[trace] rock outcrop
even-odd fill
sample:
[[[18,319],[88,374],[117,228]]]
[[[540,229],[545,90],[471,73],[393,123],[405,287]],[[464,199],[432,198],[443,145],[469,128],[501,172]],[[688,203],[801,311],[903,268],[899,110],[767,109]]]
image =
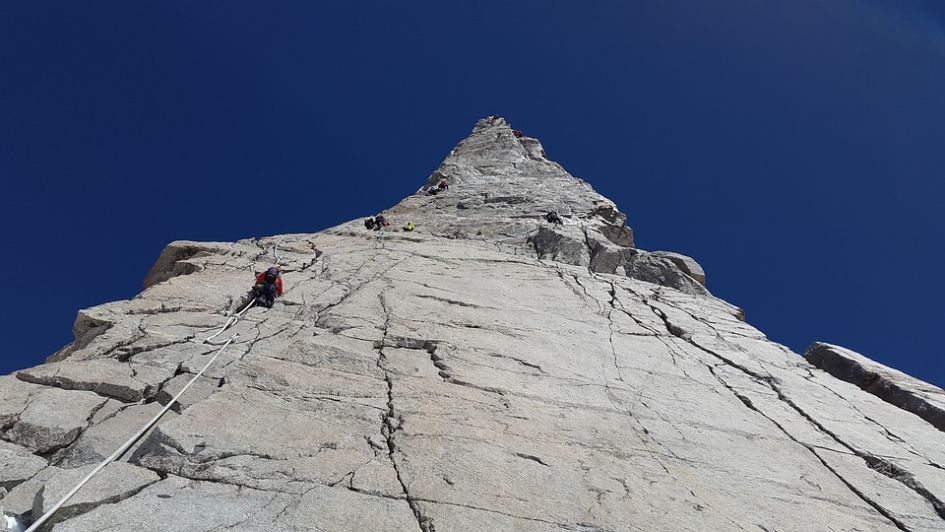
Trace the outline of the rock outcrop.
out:
[[[358,219],[321,232],[212,244],[172,243],[149,274],[145,290],[135,298],[83,310],[75,323],[76,340],[43,365],[0,378],[0,510],[24,523],[39,516],[69,485],[152,418],[219,348],[202,342],[244,302],[254,275],[279,258],[287,291],[271,309],[253,308],[222,337],[238,334],[211,367],[149,433],[65,507],[46,528],[57,531],[121,530],[540,531],[815,530],[928,531],[945,529],[945,441],[934,419],[873,390],[882,379],[934,403],[942,390],[881,371],[868,384],[850,364],[813,351],[807,361],[746,323],[740,309],[709,294],[701,267],[687,256],[636,249],[625,213],[548,158],[538,140],[516,134],[501,118],[481,120],[418,191],[384,213],[393,226],[370,232]],[[564,220],[560,226],[543,220],[552,209]],[[443,178],[450,182],[447,191],[429,193]],[[417,226],[411,233],[398,230],[409,221]],[[843,354],[862,368],[869,361]]]
[[[941,389],[871,360],[857,353],[841,347],[823,343],[815,343],[807,351],[804,356],[811,364],[842,380],[853,384],[902,409],[917,415],[940,430],[945,432],[945,392]]]

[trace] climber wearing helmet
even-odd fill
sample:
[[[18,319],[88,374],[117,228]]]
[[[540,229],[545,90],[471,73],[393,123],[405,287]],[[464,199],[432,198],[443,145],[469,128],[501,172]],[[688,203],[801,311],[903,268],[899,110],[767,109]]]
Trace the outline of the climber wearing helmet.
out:
[[[266,308],[271,308],[276,297],[283,295],[283,285],[280,272],[278,266],[272,266],[256,277],[256,283],[253,289],[253,293],[256,297],[255,303]]]
[[[556,211],[549,211],[545,216],[546,221],[550,223],[555,224],[562,225],[563,221],[560,217]]]
[[[390,222],[382,215],[376,215],[378,216],[368,218],[364,221],[364,225],[366,229],[376,231],[381,229],[390,225]]]
[[[410,232],[414,231],[415,229],[415,225],[413,222],[409,222],[403,227],[403,231]]]

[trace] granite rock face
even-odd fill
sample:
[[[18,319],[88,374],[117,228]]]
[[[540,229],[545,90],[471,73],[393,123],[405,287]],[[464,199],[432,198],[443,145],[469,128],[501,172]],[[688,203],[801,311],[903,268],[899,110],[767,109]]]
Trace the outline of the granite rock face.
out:
[[[202,343],[245,300],[254,275],[278,259],[287,291],[271,309],[253,308],[223,336],[239,335],[173,410],[97,482],[86,487],[49,528],[58,531],[118,530],[497,531],[859,530],[864,531],[928,531],[945,529],[945,440],[935,422],[872,391],[847,363],[794,354],[745,322],[741,310],[706,292],[702,269],[685,255],[637,250],[624,213],[548,158],[537,140],[516,134],[502,119],[491,117],[478,124],[417,192],[383,213],[393,225],[369,232],[358,219],[315,234],[286,235],[226,244],[173,243],[160,256],[141,295],[79,312],[73,341],[43,365],[0,378],[0,497],[0,509],[26,522],[148,420],[219,348]],[[931,400],[942,396],[939,389],[910,379],[910,390]],[[450,188],[434,195],[426,191],[445,177]],[[565,223],[551,225],[542,216],[555,209]],[[416,231],[398,229],[411,221]]]

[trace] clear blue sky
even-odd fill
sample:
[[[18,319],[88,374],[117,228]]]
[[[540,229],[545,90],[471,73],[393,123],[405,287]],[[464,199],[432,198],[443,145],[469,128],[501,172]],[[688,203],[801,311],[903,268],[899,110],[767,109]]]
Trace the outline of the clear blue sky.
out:
[[[134,295],[164,244],[175,239],[221,240],[317,230],[388,207],[415,190],[480,116],[499,114],[543,142],[549,155],[628,211],[641,248],[678,250],[701,260],[714,293],[745,308],[750,322],[799,352],[816,340],[838,343],[939,385],[945,385],[942,343],[945,257],[942,203],[945,190],[945,3],[929,0],[533,1],[453,2],[5,2],[0,5],[0,161],[4,302],[0,309],[0,373],[35,364],[71,339],[71,325],[77,309]]]

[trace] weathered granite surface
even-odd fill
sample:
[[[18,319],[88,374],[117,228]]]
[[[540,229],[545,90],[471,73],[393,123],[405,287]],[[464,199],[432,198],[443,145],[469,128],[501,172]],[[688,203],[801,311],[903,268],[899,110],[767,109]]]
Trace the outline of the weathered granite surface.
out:
[[[689,257],[634,249],[625,214],[547,157],[538,140],[517,137],[501,118],[482,120],[427,181],[426,187],[448,177],[449,189],[433,196],[422,189],[386,212],[391,228],[369,232],[358,219],[315,234],[286,235],[231,243],[173,243],[163,252],[138,297],[80,311],[75,327],[76,340],[42,365],[0,379],[0,489],[0,509],[28,520],[86,468],[102,459],[150,417],[216,349],[201,343],[243,300],[256,272],[272,263],[274,246],[283,265],[286,294],[270,309],[252,309],[231,331],[241,335],[149,435],[110,469],[100,486],[88,486],[51,529],[58,531],[118,530],[515,531],[623,531],[734,530],[939,531],[945,529],[945,439],[931,422],[815,366],[746,323],[740,310],[706,292],[702,269]],[[541,216],[553,208],[564,218],[564,225],[550,225]],[[414,233],[399,230],[408,220],[418,225]],[[923,394],[943,393],[922,382]]]
[[[131,496],[160,479],[155,472],[124,462],[114,462],[104,467],[89,483],[63,506],[58,511],[48,523],[54,523],[66,520],[73,515],[80,515],[100,505],[120,501]],[[33,499],[32,515],[41,515],[47,511],[83,478],[94,469],[96,465],[90,465],[77,468],[62,470],[45,481]]]

